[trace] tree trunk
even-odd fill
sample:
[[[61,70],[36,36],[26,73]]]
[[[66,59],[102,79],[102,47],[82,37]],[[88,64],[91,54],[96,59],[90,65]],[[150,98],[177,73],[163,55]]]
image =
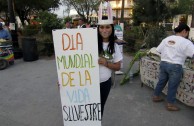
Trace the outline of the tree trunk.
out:
[[[13,1],[11,0],[6,1],[8,2],[8,7],[9,21],[9,26],[12,26],[10,27],[12,40],[13,46],[14,48],[18,48],[19,47],[18,42],[18,38],[17,33],[16,29],[17,31],[16,27],[16,23],[13,7]]]
[[[192,16],[191,27],[194,28],[194,4],[193,2],[192,9]]]

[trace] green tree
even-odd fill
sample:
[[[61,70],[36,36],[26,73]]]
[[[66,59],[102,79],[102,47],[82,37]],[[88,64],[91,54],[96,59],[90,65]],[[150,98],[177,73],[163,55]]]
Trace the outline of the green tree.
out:
[[[7,11],[7,0],[0,0],[0,4],[1,2],[0,7],[0,12],[2,12],[5,11],[3,12]]]
[[[178,11],[179,13],[177,14],[188,14],[186,15],[191,14],[192,14],[192,20],[191,27],[194,27],[194,0],[179,0],[177,10],[180,10]]]
[[[39,22],[41,22],[42,28],[45,33],[47,33],[51,34],[53,29],[61,29],[63,25],[62,24],[62,19],[57,18],[57,15],[49,12],[47,11],[42,11],[44,12],[40,12],[38,15],[39,18],[38,19]]]
[[[0,13],[5,12],[3,13],[7,15],[8,8],[7,1],[8,0],[0,0],[0,4],[1,2],[0,7]],[[5,20],[5,18],[3,18],[5,16],[4,14],[2,18],[1,14],[0,16],[0,20],[1,18],[4,22]],[[8,17],[6,17],[6,18],[7,18]]]
[[[161,0],[144,0],[144,2],[141,1],[143,0],[134,0],[135,5],[134,6],[133,13],[133,17],[134,23],[135,25],[139,25],[140,23],[145,22],[147,24],[155,24],[161,21],[162,21],[170,16],[169,10],[168,9],[165,3]]]
[[[178,10],[178,14],[191,14],[192,12],[192,6],[194,2],[194,0],[179,0],[178,5],[177,7],[179,11]]]
[[[68,16],[69,17],[65,17],[63,20],[63,23],[70,22],[72,21],[72,18]]]
[[[49,10],[53,8],[57,8],[60,4],[60,0],[13,0],[14,9],[15,13],[16,16],[17,14],[20,18],[23,24],[25,19],[26,20],[29,15],[34,14],[39,11],[42,10],[42,11],[47,10]],[[0,0],[0,12],[4,12],[8,13],[7,10],[8,10],[7,1],[8,0]]]
[[[71,7],[72,7],[77,11],[78,15],[87,21],[89,20],[89,18],[92,14],[94,12],[97,14],[99,3],[100,5],[101,0],[63,0],[63,2],[66,6]]]
[[[15,0],[15,10],[18,15],[20,18],[23,24],[25,19],[26,20],[29,15],[37,12],[41,10],[44,11],[44,10],[48,10],[52,8],[57,8],[59,6],[60,2],[60,0],[26,0],[28,1],[24,0]]]

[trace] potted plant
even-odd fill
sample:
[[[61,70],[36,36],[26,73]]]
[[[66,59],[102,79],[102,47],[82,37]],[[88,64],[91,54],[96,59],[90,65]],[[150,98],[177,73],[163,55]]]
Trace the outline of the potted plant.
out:
[[[40,27],[37,25],[27,25],[27,27],[26,25],[22,31],[21,42],[22,44],[23,58],[24,61],[33,61],[38,60],[38,55],[37,44],[35,35],[40,31]]]

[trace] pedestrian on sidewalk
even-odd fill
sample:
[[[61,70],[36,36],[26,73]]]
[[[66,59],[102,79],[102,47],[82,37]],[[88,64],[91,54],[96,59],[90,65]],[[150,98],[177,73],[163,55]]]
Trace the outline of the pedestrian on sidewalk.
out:
[[[111,12],[106,12],[109,14],[107,18],[107,16],[101,16],[103,15],[99,13],[98,22],[98,46],[99,56],[100,56],[98,61],[99,65],[100,77],[100,86],[101,104],[101,115],[103,115],[104,109],[105,104],[109,94],[111,87],[111,75],[112,71],[115,71],[120,70],[121,65],[121,61],[123,58],[123,57],[120,50],[118,45],[115,43],[114,34],[114,28],[113,23],[112,16],[112,9],[108,8],[110,9],[107,8],[107,10],[111,11]],[[100,7],[98,12],[102,12],[102,7]],[[107,5],[107,7],[110,7],[110,5]],[[109,2],[108,4],[110,4]],[[100,6],[102,6],[101,4]]]
[[[159,80],[154,91],[153,102],[160,102],[164,100],[161,96],[160,97],[162,91],[167,83],[168,82],[167,102],[166,109],[170,111],[176,111],[181,110],[175,104],[176,99],[176,95],[177,89],[179,85],[183,74],[183,70],[182,65],[184,65],[184,63],[187,57],[191,57],[192,59],[194,56],[194,46],[192,42],[190,40],[186,39],[188,37],[190,29],[186,24],[180,22],[179,26],[174,29],[175,35],[172,35],[163,39],[159,46],[158,46],[156,50],[160,53],[161,53],[161,58],[160,67]]]

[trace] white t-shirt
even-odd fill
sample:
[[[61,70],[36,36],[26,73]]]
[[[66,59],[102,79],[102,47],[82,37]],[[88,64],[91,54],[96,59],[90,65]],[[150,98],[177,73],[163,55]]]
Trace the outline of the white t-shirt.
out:
[[[164,39],[163,40],[157,48],[156,50],[160,53],[161,53],[161,61],[165,61],[175,64],[179,64],[183,65],[185,61],[186,58],[188,57],[192,57],[194,54],[194,46],[192,42],[185,38],[180,36],[179,36],[174,35],[170,36]]]
[[[99,65],[99,70],[100,78],[100,82],[104,82],[108,80],[111,76],[112,70],[102,65]],[[121,61],[123,58],[122,54],[118,45],[118,44],[115,43],[114,48],[115,46],[115,51],[111,56],[113,57],[108,61],[114,63]],[[103,42],[103,47],[104,51],[106,51],[108,46],[108,43]]]

